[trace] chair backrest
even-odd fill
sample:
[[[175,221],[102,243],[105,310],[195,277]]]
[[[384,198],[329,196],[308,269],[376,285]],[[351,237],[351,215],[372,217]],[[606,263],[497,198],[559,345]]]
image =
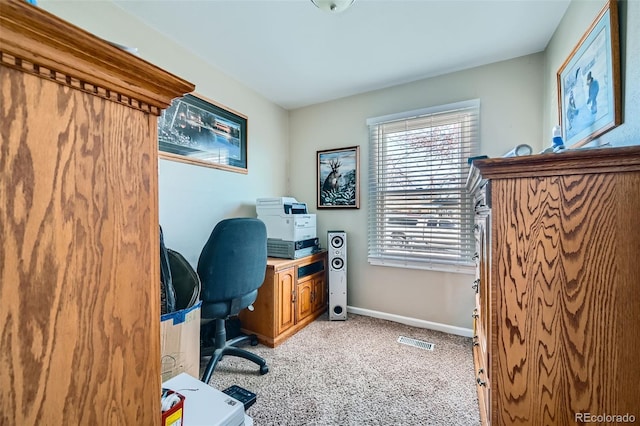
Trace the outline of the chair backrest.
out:
[[[176,310],[188,309],[196,304],[200,299],[200,295],[201,285],[199,277],[196,272],[185,258],[178,252],[171,249],[167,248],[172,279],[173,287],[175,290],[175,298]]]
[[[265,277],[267,257],[267,237],[266,226],[261,220],[253,218],[231,218],[220,221],[214,228],[199,257],[197,271],[201,281],[201,298],[204,303],[211,303],[229,301],[252,292],[261,286]]]

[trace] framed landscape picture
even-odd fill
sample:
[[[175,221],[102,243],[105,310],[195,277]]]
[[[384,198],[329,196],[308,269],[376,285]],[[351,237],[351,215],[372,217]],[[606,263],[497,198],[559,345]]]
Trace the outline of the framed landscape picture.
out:
[[[159,156],[163,158],[198,165],[222,169],[247,174],[247,127],[248,121],[246,116],[216,104],[198,95],[189,94],[173,101],[169,108],[164,111],[158,121],[158,132]]]
[[[621,123],[621,95],[618,16],[616,0],[608,0],[608,2],[561,67],[557,73],[559,121],[565,146],[574,148],[582,146],[615,127]]]
[[[359,194],[360,190],[359,173],[359,146],[355,146],[345,148],[317,151],[317,208],[359,208],[360,200]]]

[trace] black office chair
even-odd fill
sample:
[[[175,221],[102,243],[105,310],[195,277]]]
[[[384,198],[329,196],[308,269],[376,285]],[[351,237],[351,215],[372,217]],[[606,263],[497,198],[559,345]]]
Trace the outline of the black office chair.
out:
[[[265,224],[257,218],[232,218],[223,220],[216,225],[202,251],[198,262],[197,271],[202,284],[201,293],[202,304],[201,315],[202,319],[211,319],[215,321],[215,340],[214,351],[202,376],[202,381],[207,384],[219,360],[226,355],[239,356],[260,365],[260,374],[266,374],[269,370],[264,359],[248,351],[235,346],[248,340],[257,345],[256,337],[242,335],[228,341],[226,337],[225,320],[251,305],[257,299],[258,289],[262,284],[265,276],[267,257],[267,236]]]

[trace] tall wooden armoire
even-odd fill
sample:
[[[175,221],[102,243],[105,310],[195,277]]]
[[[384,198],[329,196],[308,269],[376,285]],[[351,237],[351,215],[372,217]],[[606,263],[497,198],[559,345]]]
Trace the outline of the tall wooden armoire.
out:
[[[193,85],[64,21],[39,8],[18,0],[0,0],[0,425],[152,425],[160,423],[160,322],[157,117],[171,100],[193,90]]]

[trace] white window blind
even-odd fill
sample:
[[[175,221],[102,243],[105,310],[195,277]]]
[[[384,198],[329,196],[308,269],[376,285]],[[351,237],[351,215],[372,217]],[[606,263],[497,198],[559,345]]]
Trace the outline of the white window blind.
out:
[[[368,119],[370,134],[368,229],[368,261],[373,264],[415,268],[469,271],[474,243],[471,197],[465,189],[469,168],[467,158],[477,154],[479,143],[479,99],[414,111]]]

